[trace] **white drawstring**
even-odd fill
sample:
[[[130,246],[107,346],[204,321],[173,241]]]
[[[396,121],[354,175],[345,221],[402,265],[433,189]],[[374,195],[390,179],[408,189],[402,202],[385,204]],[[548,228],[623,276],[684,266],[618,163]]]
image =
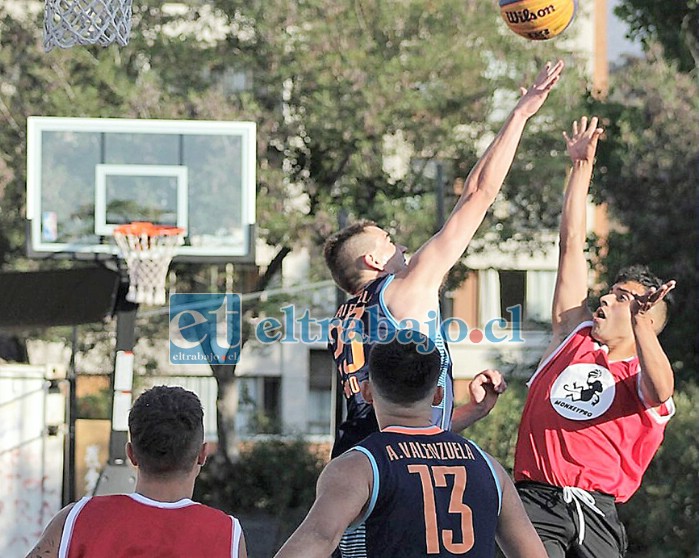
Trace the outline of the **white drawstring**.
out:
[[[583,512],[580,505],[582,503],[587,506],[600,516],[604,517],[605,515],[596,505],[594,498],[591,494],[584,490],[577,487],[563,487],[563,498],[565,503],[575,503],[578,520],[578,543],[582,544],[584,539],[585,531],[585,524]]]

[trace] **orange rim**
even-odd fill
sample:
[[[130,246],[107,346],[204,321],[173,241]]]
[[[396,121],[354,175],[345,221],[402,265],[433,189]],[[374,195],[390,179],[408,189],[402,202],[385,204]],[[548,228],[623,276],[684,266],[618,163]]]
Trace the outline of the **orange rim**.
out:
[[[131,235],[141,236],[145,235],[150,237],[159,236],[174,236],[182,234],[186,231],[180,227],[165,225],[158,225],[148,222],[134,222],[117,226],[114,230],[114,234]]]

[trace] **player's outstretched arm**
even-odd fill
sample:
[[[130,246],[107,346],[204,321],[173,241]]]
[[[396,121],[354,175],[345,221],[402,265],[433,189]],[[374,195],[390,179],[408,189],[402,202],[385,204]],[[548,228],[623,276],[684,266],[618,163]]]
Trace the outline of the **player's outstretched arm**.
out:
[[[547,558],[547,553],[542,542],[527,515],[518,494],[510,477],[496,460],[489,456],[501,482],[502,492],[502,507],[496,533],[496,539],[499,546],[506,558]]]
[[[675,286],[674,280],[662,285],[659,289],[651,288],[642,296],[636,296],[630,305],[631,319],[641,371],[640,378],[640,389],[646,404],[652,407],[658,406],[665,402],[674,394],[674,376],[670,362],[657,337],[654,319],[664,319],[658,315],[656,306]]]
[[[44,530],[39,540],[31,551],[27,554],[25,558],[57,558],[64,526],[67,517],[74,504],[69,504],[55,515]]]
[[[371,466],[367,457],[359,451],[351,451],[331,461],[325,468],[318,479],[316,499],[305,519],[277,553],[274,558],[327,558],[337,546],[345,529],[359,518],[370,497],[373,481]]]
[[[477,374],[471,381],[469,385],[469,391],[470,399],[468,403],[456,407],[453,412],[452,419],[451,431],[456,432],[460,432],[478,420],[486,416],[491,411],[500,395],[506,390],[507,384],[499,371],[491,369],[487,369]]]
[[[407,271],[401,279],[406,278],[406,287],[410,289],[409,284],[415,284],[417,289],[422,292],[426,289],[438,289],[445,275],[463,254],[501,188],[512,162],[527,121],[540,109],[563,70],[564,62],[560,60],[554,64],[548,62],[537,76],[533,85],[526,90],[491,144],[469,174],[462,194],[442,229],[419,249],[411,259]]]
[[[603,131],[598,125],[598,120],[595,116],[588,122],[587,116],[573,123],[572,134],[563,133],[572,165],[567,182],[560,225],[560,238],[558,271],[554,293],[552,312],[552,325],[553,339],[543,358],[556,348],[576,326],[591,316],[586,304],[588,267],[584,252],[586,237],[586,202],[593,170],[595,154],[599,138]]]

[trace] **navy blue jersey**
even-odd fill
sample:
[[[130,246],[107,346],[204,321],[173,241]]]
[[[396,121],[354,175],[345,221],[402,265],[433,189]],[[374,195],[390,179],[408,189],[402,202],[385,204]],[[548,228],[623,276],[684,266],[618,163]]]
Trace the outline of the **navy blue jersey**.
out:
[[[495,535],[501,506],[502,494],[500,483],[490,460],[476,444],[458,435],[433,426],[425,428],[390,427],[371,435],[351,450],[363,452],[371,462],[373,473],[372,494],[366,510],[361,518],[344,533],[340,545],[342,558],[406,558],[430,556],[472,558],[492,558],[495,554]]]
[[[399,323],[391,314],[384,301],[383,294],[395,275],[388,275],[371,282],[361,291],[338,308],[329,333],[329,346],[336,364],[347,403],[346,420],[339,426],[331,456],[336,457],[372,433],[379,430],[372,406],[364,401],[360,392],[360,383],[368,378],[368,359],[371,348],[374,343],[391,341],[400,331],[407,336],[416,323]],[[433,409],[433,423],[445,430],[450,429],[453,402],[452,361],[441,328],[441,317],[436,313],[434,320],[427,324],[427,331],[423,331],[435,344],[441,355],[441,372],[438,384],[444,388],[444,397],[441,403]]]

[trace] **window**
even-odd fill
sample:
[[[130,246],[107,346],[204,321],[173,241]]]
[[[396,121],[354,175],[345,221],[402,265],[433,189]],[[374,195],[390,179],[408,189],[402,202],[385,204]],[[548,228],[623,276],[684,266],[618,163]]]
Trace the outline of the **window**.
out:
[[[518,305],[522,307],[522,315],[526,316],[526,272],[517,270],[499,270],[500,290],[500,316],[509,322],[512,320],[512,310],[507,309]]]
[[[485,269],[478,272],[477,294],[478,304],[478,322],[482,328],[491,320],[502,318],[508,323],[508,327],[512,327],[512,320],[520,320],[522,329],[540,329],[542,324],[550,322],[551,308],[556,276],[555,270],[503,270]]]
[[[281,432],[280,396],[281,378],[277,376],[264,376],[260,377],[239,377],[238,392],[239,402],[237,431],[243,434],[273,434]]]
[[[310,361],[307,425],[307,434],[331,434],[332,392],[333,375],[337,374],[335,364],[329,351],[324,349],[322,350],[310,350],[309,363]]]

